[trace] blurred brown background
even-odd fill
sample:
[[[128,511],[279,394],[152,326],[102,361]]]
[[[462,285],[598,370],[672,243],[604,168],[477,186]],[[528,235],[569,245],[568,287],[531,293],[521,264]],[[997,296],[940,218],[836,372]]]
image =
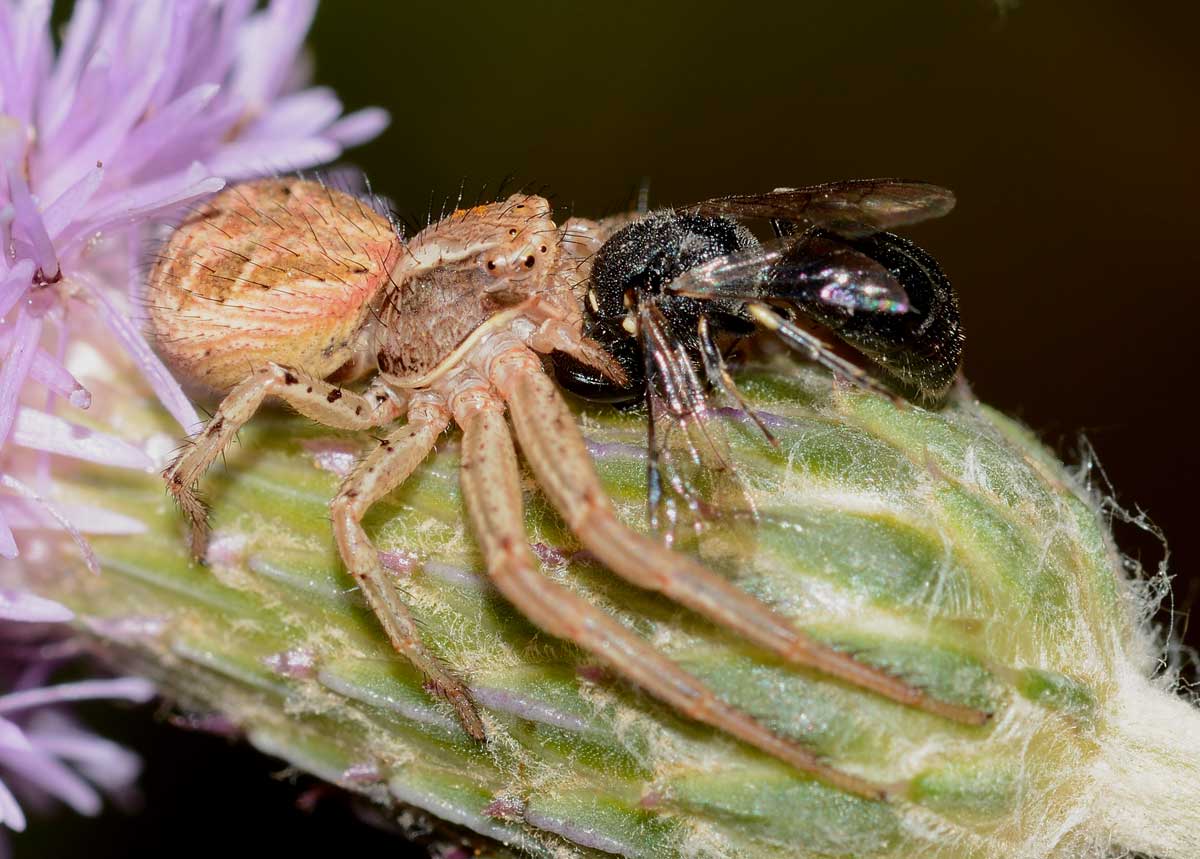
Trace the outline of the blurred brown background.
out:
[[[1200,173],[1197,169],[1200,10],[1194,4],[1136,3],[1125,0],[1044,0],[1004,9],[983,0],[755,3],[407,3],[325,0],[312,40],[319,81],[334,86],[351,108],[378,103],[393,112],[393,126],[382,138],[352,155],[399,208],[423,219],[432,190],[437,200],[514,175],[547,186],[584,215],[619,209],[643,177],[650,178],[652,204],[686,203],[707,196],[852,177],[893,176],[931,180],[955,189],[960,205],[950,217],[911,232],[943,265],[959,288],[968,335],[967,372],[980,398],[1022,418],[1065,457],[1078,461],[1078,435],[1087,434],[1124,505],[1144,508],[1170,538],[1177,609],[1194,600],[1200,529],[1191,520],[1198,462],[1193,383],[1197,371]],[[71,856],[247,855],[258,844],[289,857],[324,856],[354,848],[392,856],[421,855],[395,840],[360,826],[334,801],[307,815],[293,810],[298,788],[269,781],[267,760],[214,739],[180,734],[147,718],[139,724],[119,726],[150,757],[143,814],[61,826],[18,844],[18,855]],[[1162,556],[1158,543],[1123,527],[1122,546],[1153,568]]]

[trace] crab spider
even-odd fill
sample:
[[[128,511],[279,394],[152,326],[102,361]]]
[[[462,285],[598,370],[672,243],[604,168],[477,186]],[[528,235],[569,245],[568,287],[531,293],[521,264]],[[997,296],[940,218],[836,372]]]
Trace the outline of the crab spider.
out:
[[[580,261],[542,197],[525,195],[452,213],[404,242],[387,219],[351,195],[300,179],[268,179],[228,188],[183,222],[164,246],[149,278],[150,315],[156,347],[179,375],[191,384],[224,395],[212,418],[163,474],[190,525],[192,552],[201,558],[206,535],[206,512],[195,492],[197,481],[267,397],[275,397],[324,426],[358,431],[395,424],[345,478],[330,505],[333,533],[345,564],[396,650],[426,674],[432,688],[451,704],[468,734],[483,740],[485,729],[466,685],[423,645],[413,620],[360,523],[370,507],[409,478],[453,422],[463,433],[462,487],[473,530],[485,557],[487,574],[499,591],[543,631],[579,645],[623,677],[691,719],[707,723],[851,793],[882,799],[889,789],[825,764],[803,745],[775,734],[759,721],[723,702],[710,688],[603,611],[542,574],[526,540],[513,431],[539,485],[579,539],[608,569],[639,587],[657,591],[794,665],[812,668],[898,701],[971,724],[984,720],[982,713],[938,700],[893,676],[813,640],[778,613],[689,557],[623,525],[601,486],[581,433],[539,356],[556,350],[622,384],[623,369],[601,346],[583,335],[581,299],[574,286]],[[361,393],[341,386],[375,373]]]

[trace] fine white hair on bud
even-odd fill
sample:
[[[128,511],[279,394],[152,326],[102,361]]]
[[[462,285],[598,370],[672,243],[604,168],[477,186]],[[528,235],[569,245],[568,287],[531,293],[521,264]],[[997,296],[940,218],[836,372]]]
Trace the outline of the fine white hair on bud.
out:
[[[119,510],[146,526],[139,536],[93,538],[105,576],[78,575],[40,583],[46,593],[76,611],[117,657],[134,657],[172,696],[241,727],[251,743],[293,765],[388,805],[411,807],[502,844],[493,855],[706,857],[1102,857],[1129,850],[1167,857],[1196,857],[1200,836],[1200,714],[1157,669],[1160,645],[1148,623],[1147,587],[1131,578],[1109,534],[1101,500],[1020,426],[959,391],[936,413],[834,385],[825,373],[787,360],[741,372],[737,380],[780,442],[777,449],[733,415],[730,443],[758,512],[757,524],[713,525],[688,548],[815,635],[951,701],[988,710],[994,717],[983,727],[957,724],[772,660],[753,647],[603,573],[545,504],[530,504],[525,524],[546,573],[605,607],[734,703],[839,767],[903,789],[881,803],[843,793],[657,706],[570,646],[539,634],[490,588],[464,525],[457,444],[444,444],[367,524],[429,642],[468,684],[484,715],[489,742],[483,747],[464,735],[449,706],[427,694],[421,677],[393,656],[337,559],[324,510],[339,478],[327,459],[347,441],[294,416],[262,414],[212,482],[214,544],[237,549],[212,553],[207,571],[189,563],[181,529],[153,475],[128,481]],[[598,405],[579,414],[604,483],[630,525],[644,527],[643,418]],[[99,415],[148,436],[170,429],[169,419],[133,378],[121,384],[120,408]],[[56,490],[74,503],[94,504],[108,495],[83,471],[60,479]],[[124,618],[156,618],[154,636],[107,635]],[[71,557],[70,545],[61,541],[45,550]]]

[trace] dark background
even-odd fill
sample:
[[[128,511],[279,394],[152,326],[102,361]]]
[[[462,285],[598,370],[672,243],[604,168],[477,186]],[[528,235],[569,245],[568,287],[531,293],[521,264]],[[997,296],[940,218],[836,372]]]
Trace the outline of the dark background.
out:
[[[1070,461],[1077,461],[1080,433],[1092,443],[1124,506],[1143,508],[1170,538],[1177,609],[1193,601],[1200,548],[1192,501],[1198,460],[1194,413],[1200,244],[1196,237],[1198,114],[1197,13],[1194,6],[1109,0],[1044,0],[1006,8],[980,0],[933,2],[655,3],[393,3],[326,0],[311,39],[319,82],[333,86],[351,108],[379,103],[393,112],[389,131],[351,156],[401,208],[423,220],[432,191],[439,207],[465,177],[469,193],[508,174],[550,186],[561,203],[589,215],[619,209],[645,176],[655,205],[846,177],[895,176],[931,180],[956,190],[960,203],[949,218],[919,227],[913,236],[938,257],[958,287],[968,336],[967,373],[980,398],[1021,418]],[[293,809],[301,789],[268,777],[275,763],[222,740],[179,732],[149,714],[113,727],[148,757],[144,813],[83,823],[62,818],[18,840],[17,856],[242,856],[269,844],[272,855],[325,856],[352,850],[395,857],[421,855],[394,838],[358,825],[336,799],[308,814]],[[1157,542],[1123,527],[1122,546],[1153,569],[1162,554]]]

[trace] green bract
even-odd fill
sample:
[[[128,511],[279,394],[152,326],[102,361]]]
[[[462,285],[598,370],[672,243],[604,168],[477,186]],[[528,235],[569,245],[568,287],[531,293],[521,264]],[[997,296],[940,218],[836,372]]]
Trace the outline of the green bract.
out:
[[[748,398],[768,415],[781,446],[772,449],[751,425],[732,424],[731,442],[760,516],[716,527],[687,546],[810,632],[952,700],[996,713],[984,728],[959,726],[807,672],[789,669],[689,613],[621,583],[585,558],[529,481],[528,528],[548,575],[587,594],[738,705],[842,767],[883,783],[910,782],[905,799],[879,804],[840,793],[713,731],[688,723],[599,670],[579,650],[539,634],[489,587],[466,523],[458,488],[457,436],[449,435],[415,478],[369,515],[366,528],[395,570],[431,645],[467,678],[486,714],[492,739],[486,747],[469,742],[446,707],[423,692],[421,678],[393,654],[338,561],[325,508],[339,479],[331,470],[363,440],[331,434],[302,419],[263,413],[202,487],[215,509],[210,569],[188,563],[180,522],[157,479],[81,471],[61,487],[65,495],[100,503],[148,523],[145,536],[94,540],[105,574],[43,581],[42,589],[69,604],[117,657],[134,661],[186,704],[225,713],[261,749],[381,801],[411,804],[535,856],[728,857],[1077,857],[1125,847],[1176,857],[1200,857],[1200,717],[1150,679],[1158,655],[1095,500],[1024,428],[963,396],[940,413],[904,407],[836,385],[818,371],[789,366],[741,375]],[[639,415],[592,407],[580,413],[605,483],[631,525],[644,524],[644,423]],[[176,433],[146,401],[129,399],[118,417],[126,438]],[[97,624],[95,620],[153,618],[154,624]]]

